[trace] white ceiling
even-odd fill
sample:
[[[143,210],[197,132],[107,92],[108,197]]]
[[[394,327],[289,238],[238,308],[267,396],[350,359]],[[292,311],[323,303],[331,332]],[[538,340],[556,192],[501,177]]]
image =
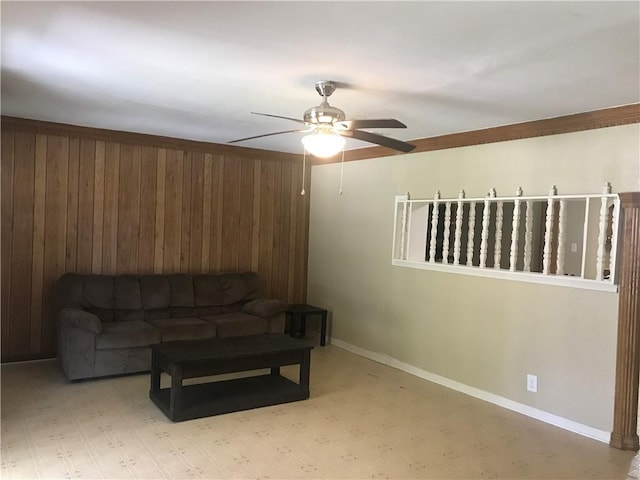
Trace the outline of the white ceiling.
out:
[[[242,137],[297,128],[295,122],[251,115],[251,111],[301,118],[304,110],[320,102],[314,82],[327,79],[348,83],[351,87],[336,90],[329,102],[345,111],[348,118],[396,118],[409,125],[406,130],[376,131],[405,141],[640,102],[640,2],[156,2],[2,2],[1,110],[4,115],[222,143]],[[302,154],[300,134],[286,134],[245,142],[240,145]],[[370,145],[350,139],[347,149]]]

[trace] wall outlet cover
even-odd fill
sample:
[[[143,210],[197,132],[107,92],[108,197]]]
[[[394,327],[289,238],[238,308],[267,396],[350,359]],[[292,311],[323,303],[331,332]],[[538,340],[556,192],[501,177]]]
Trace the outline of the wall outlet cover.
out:
[[[531,392],[537,392],[537,375],[527,374],[527,390]]]

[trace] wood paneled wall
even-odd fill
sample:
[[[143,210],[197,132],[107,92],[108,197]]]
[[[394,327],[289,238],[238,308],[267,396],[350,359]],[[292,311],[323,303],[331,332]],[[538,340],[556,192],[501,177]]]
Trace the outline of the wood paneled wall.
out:
[[[266,295],[292,302],[304,302],[306,294],[309,195],[301,196],[302,164],[290,155],[265,152],[262,159],[259,151],[185,141],[168,142],[161,136],[154,146],[154,137],[96,130],[61,126],[52,129],[50,124],[3,119],[1,154],[1,275],[2,361],[55,356],[55,321],[51,314],[52,287],[56,279],[65,272],[104,274],[243,271],[252,270],[260,274]]]

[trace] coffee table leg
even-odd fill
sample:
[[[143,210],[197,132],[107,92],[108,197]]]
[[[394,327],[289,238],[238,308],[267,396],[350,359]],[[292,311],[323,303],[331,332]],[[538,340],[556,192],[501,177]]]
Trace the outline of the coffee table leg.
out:
[[[309,394],[310,367],[310,350],[304,350],[302,361],[300,365],[300,369],[299,382],[300,386],[307,394],[307,399]]]
[[[276,375],[274,376],[280,375],[280,368],[279,366],[277,367],[272,367],[271,370],[271,375]]]
[[[182,373],[182,367],[178,366],[175,366],[172,372],[171,377],[170,404],[170,409],[171,419],[175,421],[179,412],[181,407],[182,385]]]
[[[327,312],[325,311],[320,315],[322,315],[321,324],[321,333],[320,344],[321,346],[325,346],[326,340],[327,318]]]
[[[155,354],[152,357],[152,362],[150,380],[150,391],[155,394],[159,393],[160,387],[160,383],[161,371],[157,364]]]

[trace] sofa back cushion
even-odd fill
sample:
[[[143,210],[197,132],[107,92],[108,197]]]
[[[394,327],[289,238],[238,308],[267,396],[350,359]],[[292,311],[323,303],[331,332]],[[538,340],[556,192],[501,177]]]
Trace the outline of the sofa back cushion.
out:
[[[55,311],[67,308],[81,309],[84,307],[83,296],[83,276],[71,273],[65,273],[60,277],[56,283],[54,293],[54,307]]]
[[[114,277],[114,292],[115,314],[114,319],[117,321],[130,321],[135,320],[139,321],[144,319],[141,295],[140,281],[138,275],[119,275]]]
[[[141,297],[143,309],[147,310],[162,309],[168,309],[170,302],[170,290],[168,277],[164,275],[143,275],[140,277]]]
[[[260,297],[261,289],[259,278],[257,274],[253,272],[245,272],[243,273],[230,273],[215,275],[194,275],[193,280],[195,299],[195,304],[198,308],[198,312],[207,312],[204,314],[216,314],[220,310],[214,307],[234,306],[236,312],[235,305],[244,303],[250,300]],[[220,309],[222,312],[226,309]]]

